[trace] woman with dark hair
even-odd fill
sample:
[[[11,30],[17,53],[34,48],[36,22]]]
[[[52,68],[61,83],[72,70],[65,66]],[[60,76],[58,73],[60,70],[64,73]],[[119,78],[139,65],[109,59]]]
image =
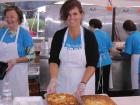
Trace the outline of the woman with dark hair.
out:
[[[139,88],[138,83],[139,85],[138,80],[138,71],[140,74],[140,68],[139,70],[140,62],[139,64],[140,60],[140,32],[138,32],[135,24],[132,20],[126,20],[123,24],[123,28],[128,35],[129,35],[126,40],[123,53],[122,54],[128,57],[128,56],[131,57],[131,75],[132,87],[133,89],[137,89]]]
[[[110,52],[114,51],[113,52],[115,51],[113,48],[111,39],[109,34],[101,29],[102,27],[102,22],[98,19],[91,19],[89,22],[89,29],[94,32],[96,39],[98,43],[98,45],[100,56],[98,63],[96,68],[97,68],[95,73],[96,79],[95,77],[96,83],[96,94],[99,94],[104,93],[108,94],[109,88],[109,81],[110,71],[110,67],[112,63],[111,56],[110,58],[110,53],[108,52],[112,51]],[[117,53],[117,50],[116,51]]]
[[[53,38],[50,53],[49,63],[50,65],[50,71],[51,79],[48,87],[47,88],[47,93],[57,93],[55,92],[61,93],[59,92],[65,93],[63,92],[74,94],[75,92],[78,96],[85,95],[83,94],[91,95],[95,94],[95,68],[98,61],[99,54],[98,53],[98,47],[96,39],[93,33],[85,28],[81,26],[82,20],[84,13],[81,5],[79,1],[77,0],[67,0],[62,6],[60,10],[60,19],[66,23],[67,27],[56,32]]]
[[[28,61],[34,59],[35,55],[33,47],[33,42],[29,32],[20,26],[22,22],[23,17],[23,13],[22,12],[18,7],[14,6],[8,6],[4,11],[4,21],[6,22],[7,26],[0,29],[0,52],[1,56],[0,57],[0,61],[7,62],[8,64],[8,71],[4,79],[0,81],[0,92],[3,87],[3,85],[4,81],[8,82],[12,90],[13,97],[14,96],[29,96],[29,92],[28,77]]]

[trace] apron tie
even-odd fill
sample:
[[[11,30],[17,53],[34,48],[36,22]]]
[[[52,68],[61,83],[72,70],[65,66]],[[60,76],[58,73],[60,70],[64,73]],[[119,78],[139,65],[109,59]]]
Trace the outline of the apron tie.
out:
[[[102,58],[103,54],[101,54],[99,60],[100,61],[99,64],[99,78],[98,85],[97,89],[99,90],[100,86],[102,87],[102,93],[104,93],[103,86],[103,76],[102,63]]]

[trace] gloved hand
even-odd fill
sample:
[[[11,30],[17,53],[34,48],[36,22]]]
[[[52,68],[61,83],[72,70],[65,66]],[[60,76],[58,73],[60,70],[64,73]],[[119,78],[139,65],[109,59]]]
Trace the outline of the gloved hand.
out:
[[[47,94],[56,93],[57,80],[55,79],[51,79],[49,84],[47,88]]]
[[[7,70],[11,70],[13,66],[17,63],[16,60],[17,59],[11,59],[7,61],[8,65],[8,66]]]
[[[77,89],[76,94],[78,97],[82,96],[84,93],[86,86],[86,84],[84,83],[80,83]]]

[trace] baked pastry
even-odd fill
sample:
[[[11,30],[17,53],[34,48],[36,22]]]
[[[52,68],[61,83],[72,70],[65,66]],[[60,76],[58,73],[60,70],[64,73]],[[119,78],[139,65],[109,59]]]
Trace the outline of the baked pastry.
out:
[[[114,101],[108,96],[102,95],[86,95],[81,97],[82,101],[83,104],[86,105],[116,105]]]
[[[74,95],[64,93],[60,93],[58,94],[49,94],[46,96],[48,104],[49,105],[81,105],[77,102],[79,101],[75,98],[77,97],[72,96]]]

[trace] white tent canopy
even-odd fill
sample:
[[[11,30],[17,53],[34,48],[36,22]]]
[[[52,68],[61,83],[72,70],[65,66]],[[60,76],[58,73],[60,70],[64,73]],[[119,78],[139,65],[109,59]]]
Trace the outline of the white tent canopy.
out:
[[[140,0],[110,0],[113,6],[116,7],[140,7]],[[78,0],[81,1],[83,3],[95,5],[102,6],[108,6],[109,4],[109,0]],[[64,0],[0,0],[0,3],[9,2],[16,2],[31,1],[57,1],[55,2],[60,1],[66,1]]]

